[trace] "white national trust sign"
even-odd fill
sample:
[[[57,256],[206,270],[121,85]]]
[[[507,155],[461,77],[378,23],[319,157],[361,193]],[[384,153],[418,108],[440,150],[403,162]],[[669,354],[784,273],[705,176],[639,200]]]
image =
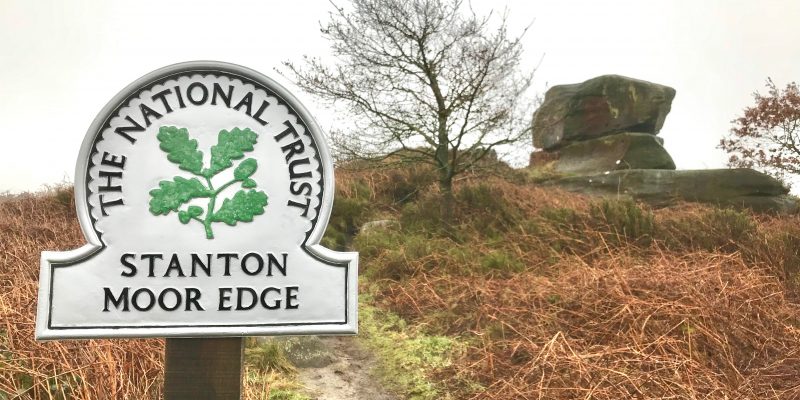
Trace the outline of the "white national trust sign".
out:
[[[220,62],[191,62],[166,67],[142,77],[113,98],[92,123],[79,152],[75,178],[76,207],[87,245],[68,252],[42,252],[36,333],[37,339],[121,337],[175,337],[298,334],[354,334],[357,330],[357,253],[336,253],[318,245],[327,225],[333,200],[334,184],[332,161],[320,128],[296,98],[274,81],[250,69]]]

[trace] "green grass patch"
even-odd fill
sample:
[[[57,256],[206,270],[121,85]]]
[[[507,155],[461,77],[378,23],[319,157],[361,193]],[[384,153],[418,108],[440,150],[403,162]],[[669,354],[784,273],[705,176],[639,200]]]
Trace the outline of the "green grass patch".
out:
[[[290,374],[296,372],[295,368],[288,359],[281,344],[272,340],[268,340],[257,344],[251,347],[245,348],[245,360],[247,366],[263,372],[270,372],[286,373]]]
[[[245,369],[244,384],[245,398],[263,400],[312,400],[309,396],[303,393],[303,387],[297,379],[296,369],[287,358],[282,344],[273,340],[269,340],[261,342],[251,337],[247,342],[247,346],[245,350]]]
[[[525,268],[525,264],[513,255],[505,251],[499,249],[497,250],[493,250],[486,254],[481,259],[481,266],[484,272],[517,273],[523,271]]]
[[[369,295],[361,294],[359,312],[360,338],[379,358],[378,375],[393,390],[411,400],[427,400],[450,399],[442,390],[429,376],[437,370],[451,365],[452,359],[463,346],[453,337],[426,335],[408,326],[404,320],[396,315],[369,305],[371,299]]]
[[[635,201],[628,199],[604,199],[601,201],[591,204],[589,211],[590,216],[598,226],[598,228],[605,224],[611,231],[610,239],[614,240],[618,242],[626,238],[631,240],[645,243],[652,239],[655,227],[654,218],[652,212],[639,206]]]
[[[742,245],[749,247],[754,244],[754,237],[757,230],[755,222],[750,214],[744,211],[729,209],[711,208],[696,214],[678,215],[674,217],[665,219],[658,228],[658,236],[662,237],[667,246],[673,249],[687,248],[709,251],[718,251],[729,253],[740,250]]]

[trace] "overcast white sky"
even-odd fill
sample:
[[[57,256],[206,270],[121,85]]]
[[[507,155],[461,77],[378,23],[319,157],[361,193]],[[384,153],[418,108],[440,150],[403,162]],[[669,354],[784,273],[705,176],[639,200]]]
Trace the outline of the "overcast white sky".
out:
[[[137,78],[160,67],[182,61],[213,60],[232,62],[256,69],[286,85],[304,102],[326,130],[332,127],[334,111],[319,106],[274,71],[282,60],[297,60],[303,55],[326,55],[328,46],[319,33],[319,22],[326,20],[331,6],[326,0],[300,1],[172,1],[0,0],[0,192],[34,190],[45,184],[72,180],[79,146],[93,118],[115,94]],[[800,77],[800,1],[672,0],[653,1],[579,0],[472,0],[478,11],[506,5],[511,12],[511,29],[517,31],[536,19],[525,40],[527,66],[532,67],[545,55],[535,79],[539,92],[549,85],[579,82],[598,75],[616,73],[672,86],[678,91],[661,134],[679,169],[722,167],[726,157],[715,147],[741,109],[752,102],[751,92],[762,89],[767,76],[781,86]]]

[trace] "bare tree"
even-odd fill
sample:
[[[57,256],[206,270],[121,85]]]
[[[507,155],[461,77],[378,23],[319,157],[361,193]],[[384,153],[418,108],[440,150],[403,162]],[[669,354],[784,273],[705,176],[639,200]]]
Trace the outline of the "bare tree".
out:
[[[305,57],[302,64],[284,63],[298,86],[330,104],[343,103],[353,118],[353,129],[346,132],[346,140],[339,140],[340,150],[360,158],[390,157],[404,161],[425,162],[435,167],[442,196],[442,218],[448,222],[453,210],[453,179],[502,145],[513,143],[529,134],[528,113],[531,104],[525,98],[533,73],[520,73],[521,39],[527,29],[516,37],[509,37],[505,14],[493,28],[492,15],[479,16],[459,0],[352,0],[352,10],[336,7],[322,33],[331,45],[335,63],[329,64],[318,58]]]
[[[755,105],[745,108],[742,116],[732,121],[734,125],[729,135],[721,140],[719,147],[729,153],[729,165],[735,167],[750,167],[758,169],[783,180],[786,174],[800,174],[800,91],[796,83],[791,82],[781,91],[772,80],[768,78],[766,86],[768,90],[767,96],[754,92]]]

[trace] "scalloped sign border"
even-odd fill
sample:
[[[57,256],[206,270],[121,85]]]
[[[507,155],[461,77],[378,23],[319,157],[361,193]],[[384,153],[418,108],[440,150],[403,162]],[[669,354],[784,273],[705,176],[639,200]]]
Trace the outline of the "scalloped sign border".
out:
[[[335,252],[319,245],[327,226],[333,202],[334,183],[332,159],[321,129],[307,110],[290,92],[273,80],[253,70],[233,64],[211,61],[198,61],[176,64],[153,71],[132,83],[115,96],[101,111],[92,123],[83,141],[76,165],[75,200],[78,218],[87,244],[78,249],[62,252],[41,252],[40,281],[36,322],[36,338],[40,340],[129,337],[184,337],[331,334],[357,334],[357,289],[358,253]],[[112,120],[121,118],[120,112],[141,94],[166,82],[183,77],[205,77],[209,75],[235,80],[264,92],[296,120],[301,135],[314,151],[316,187],[307,191],[315,196],[307,220],[311,227],[295,228],[304,230],[304,238],[298,240],[299,250],[307,265],[336,270],[337,283],[326,288],[324,282],[314,287],[325,293],[335,316],[317,310],[300,319],[292,318],[282,321],[271,317],[261,321],[256,314],[245,322],[241,319],[198,321],[196,312],[186,323],[178,315],[176,320],[143,317],[141,323],[129,314],[111,312],[79,315],[91,301],[74,298],[82,296],[78,290],[65,290],[65,281],[93,277],[82,283],[90,291],[94,283],[103,283],[101,278],[94,282],[94,277],[109,275],[106,271],[69,274],[92,264],[101,264],[118,259],[126,267],[135,256],[125,253],[119,258],[120,239],[105,238],[107,232],[98,227],[98,216],[105,216],[106,211],[100,209],[98,199],[98,177],[91,173],[99,158],[98,143],[104,140],[103,133],[110,131]],[[114,305],[122,312],[120,299],[106,294],[105,306]],[[304,280],[314,280],[315,270],[303,267]],[[274,259],[269,253],[269,270],[272,274],[272,260],[280,268],[278,257]],[[299,302],[287,294],[285,305]],[[252,267],[252,256],[250,267],[242,260],[242,270]],[[136,273],[134,267],[122,273]],[[327,280],[334,275],[319,274]],[[164,276],[170,276],[171,263]],[[286,256],[284,252],[283,268],[286,269]],[[151,256],[150,272],[152,277],[153,260]],[[253,103],[253,111],[259,106]],[[198,241],[207,240],[201,236]],[[259,255],[259,269],[262,262]]]

